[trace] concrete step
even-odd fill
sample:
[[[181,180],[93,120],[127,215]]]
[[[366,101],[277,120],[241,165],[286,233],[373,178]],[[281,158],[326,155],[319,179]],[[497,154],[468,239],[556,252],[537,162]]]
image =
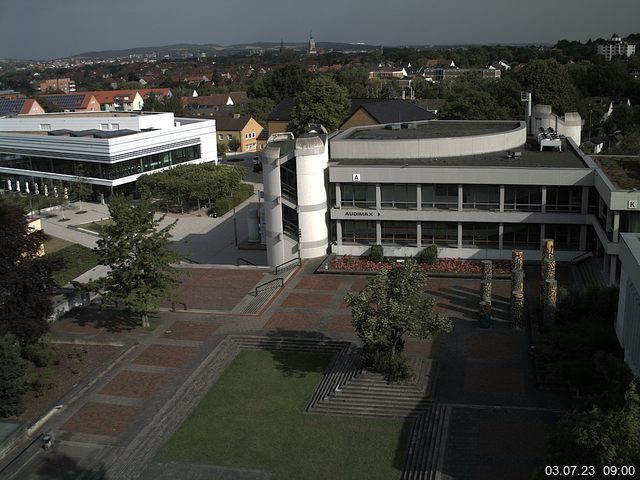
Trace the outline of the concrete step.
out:
[[[450,410],[447,406],[437,404],[432,406],[424,415],[416,420],[410,436],[409,446],[401,480],[436,480],[440,464],[442,460],[446,438],[446,431]]]

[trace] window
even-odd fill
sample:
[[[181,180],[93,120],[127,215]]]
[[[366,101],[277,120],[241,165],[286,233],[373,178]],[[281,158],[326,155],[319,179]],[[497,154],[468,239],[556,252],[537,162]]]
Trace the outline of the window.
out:
[[[505,194],[504,207],[505,211],[541,211],[542,194],[542,190],[541,186],[507,185],[509,186],[505,186]]]
[[[109,128],[109,124],[107,123],[104,123],[100,124],[100,129],[103,130],[108,130]]]
[[[582,187],[549,186],[551,187],[547,187],[546,204],[546,212],[581,212],[581,194]]]
[[[234,137],[230,134],[228,134],[227,138],[228,140],[232,140],[233,138]]]
[[[580,225],[565,225],[547,224],[545,227],[545,238],[554,239],[554,246],[556,250],[578,250],[579,248]]]
[[[297,170],[296,159],[294,158],[282,164],[280,168],[281,190],[283,196],[297,203]]]
[[[376,243],[376,221],[361,221],[347,220],[342,222],[342,242],[346,244],[362,244],[367,245]]]
[[[458,225],[454,222],[444,222],[440,223],[432,222],[422,222],[421,229],[421,239],[423,247],[432,244],[449,247],[457,247],[458,239]]]
[[[383,184],[381,187],[381,204],[382,208],[416,209],[417,201],[417,186],[414,184],[395,184],[391,185]]]
[[[503,229],[503,249],[510,249],[515,248],[522,249],[529,249],[538,250],[540,247],[540,224],[521,224],[504,224]]]
[[[372,184],[341,184],[341,207],[350,207],[367,208],[376,209],[376,187]]]
[[[299,238],[299,233],[298,215],[297,211],[293,209],[288,206],[283,204],[282,206],[283,224],[283,232],[290,237],[296,240],[300,239]]]
[[[40,130],[43,131],[50,131],[51,129],[51,124],[40,124]]]
[[[224,138],[223,134],[218,134],[218,140],[222,140],[220,141],[224,140]]]
[[[462,228],[462,243],[463,247],[488,248],[499,248],[499,228],[498,224],[482,223],[463,223]]]
[[[422,207],[426,209],[437,209],[458,210],[458,185],[422,185]]]
[[[498,210],[500,201],[500,186],[466,185],[463,188],[463,209],[488,210]]]
[[[111,129],[114,130],[119,130],[119,128],[120,128],[118,123],[115,123],[111,124]]]
[[[401,245],[416,245],[417,231],[416,222],[388,221],[381,222],[382,236],[382,244]]]

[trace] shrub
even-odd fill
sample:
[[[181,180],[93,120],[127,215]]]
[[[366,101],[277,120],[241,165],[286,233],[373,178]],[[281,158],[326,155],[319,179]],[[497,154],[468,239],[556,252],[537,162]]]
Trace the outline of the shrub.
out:
[[[391,356],[387,350],[374,350],[364,354],[364,367],[371,371],[385,374],[388,382],[393,383],[409,379],[413,377],[414,371],[413,367],[407,358],[398,354]]]
[[[23,357],[32,362],[36,367],[45,367],[56,360],[57,356],[57,352],[55,348],[43,342],[39,342],[27,345],[23,349]]]
[[[436,245],[432,244],[424,248],[417,256],[418,261],[420,264],[424,264],[431,265],[436,263],[438,259],[438,249]]]
[[[380,245],[374,245],[370,248],[369,255],[369,256],[372,261],[379,262],[383,261],[384,259],[383,247]]]

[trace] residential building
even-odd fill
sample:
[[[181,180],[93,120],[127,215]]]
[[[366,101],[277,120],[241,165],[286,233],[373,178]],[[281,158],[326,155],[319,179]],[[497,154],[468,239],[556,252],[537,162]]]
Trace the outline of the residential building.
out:
[[[240,147],[237,152],[254,152],[259,150],[258,143],[258,138],[263,130],[263,128],[252,116],[242,116],[238,114],[231,115],[219,115],[215,117],[217,134],[217,142],[227,145],[235,137],[240,143]]]
[[[369,71],[369,78],[371,79],[375,78],[386,79],[401,79],[406,77],[407,73],[404,67],[397,67],[383,66],[381,65],[376,68]]]
[[[614,33],[609,41],[597,44],[597,54],[604,56],[607,61],[610,61],[615,56],[629,57],[635,54],[636,50],[636,45],[630,44],[623,40],[618,34]]]
[[[95,96],[89,93],[83,92],[71,94],[55,94],[41,95],[40,98],[44,99],[59,109],[63,112],[97,112],[101,111],[101,106]]]
[[[45,113],[41,105],[35,99],[21,98],[12,98],[8,99],[0,98],[0,117],[14,117],[20,115],[32,115]]]
[[[435,118],[435,114],[429,112],[417,105],[407,101],[396,99],[352,99],[350,109],[346,117],[340,126],[340,130],[344,130],[352,127],[370,125],[398,122],[410,122],[424,120],[430,120]]]
[[[115,192],[134,193],[136,179],[143,174],[153,173],[184,163],[217,162],[215,121],[197,119],[177,118],[171,113],[133,113],[101,112],[97,113],[58,113],[22,116],[15,118],[0,118],[0,187],[9,189],[17,184],[37,183],[41,186],[58,183],[66,184],[77,180],[78,167],[82,167],[83,175],[92,186],[95,196],[101,194],[108,196]]]
[[[66,94],[72,93],[76,91],[76,85],[74,80],[69,78],[54,78],[52,79],[41,80],[39,84],[39,89],[42,93],[53,92],[61,92]]]
[[[493,68],[425,68],[423,71],[423,76],[430,81],[435,82],[440,82],[454,80],[466,74],[472,74],[479,75],[481,78],[492,79],[496,80],[501,78],[501,70]]]
[[[108,91],[97,91],[83,92],[85,93],[94,96],[100,106],[100,111],[111,112],[126,112],[141,111],[144,104],[144,101],[142,96],[138,90],[112,90]]]
[[[284,97],[267,117],[267,128],[269,136],[278,133],[287,131],[289,121],[291,112],[293,109],[295,101],[293,97]]]

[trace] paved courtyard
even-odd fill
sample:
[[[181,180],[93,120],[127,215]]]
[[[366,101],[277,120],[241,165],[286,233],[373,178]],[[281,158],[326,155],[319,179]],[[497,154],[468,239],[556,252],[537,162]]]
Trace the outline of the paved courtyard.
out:
[[[60,478],[52,469],[45,478],[42,470],[58,461],[70,463],[77,469],[102,469],[108,473],[107,478],[135,478],[148,464],[154,472],[162,469],[152,461],[154,452],[171,435],[171,428],[160,415],[178,392],[185,392],[185,399],[195,398],[202,367],[228,334],[291,335],[356,340],[344,298],[347,292],[358,292],[368,282],[365,276],[313,274],[317,262],[307,262],[298,270],[257,315],[240,315],[230,313],[249,290],[262,279],[265,271],[252,269],[194,269],[176,293],[192,309],[215,310],[219,313],[163,311],[152,318],[152,331],[140,331],[127,316],[114,311],[88,309],[65,318],[52,327],[53,337],[69,341],[120,342],[128,351],[82,395],[49,420],[46,427],[55,431],[58,439],[55,447],[46,453],[35,452],[11,478],[31,479]],[[536,390],[527,332],[511,330],[507,322],[509,280],[494,280],[493,292],[497,310],[492,328],[479,329],[475,315],[479,294],[479,279],[429,279],[427,291],[436,298],[437,308],[454,319],[455,329],[451,334],[434,340],[407,340],[406,351],[409,355],[433,358],[437,365],[434,401],[447,406],[452,411],[445,431],[446,445],[441,467],[443,473],[454,479],[526,478],[543,459],[546,439],[561,409],[566,407],[566,398]],[[195,467],[188,471],[205,473],[186,478],[266,478],[263,474]],[[166,415],[187,414],[191,404],[185,400],[166,410]],[[219,476],[207,477],[214,469]]]

